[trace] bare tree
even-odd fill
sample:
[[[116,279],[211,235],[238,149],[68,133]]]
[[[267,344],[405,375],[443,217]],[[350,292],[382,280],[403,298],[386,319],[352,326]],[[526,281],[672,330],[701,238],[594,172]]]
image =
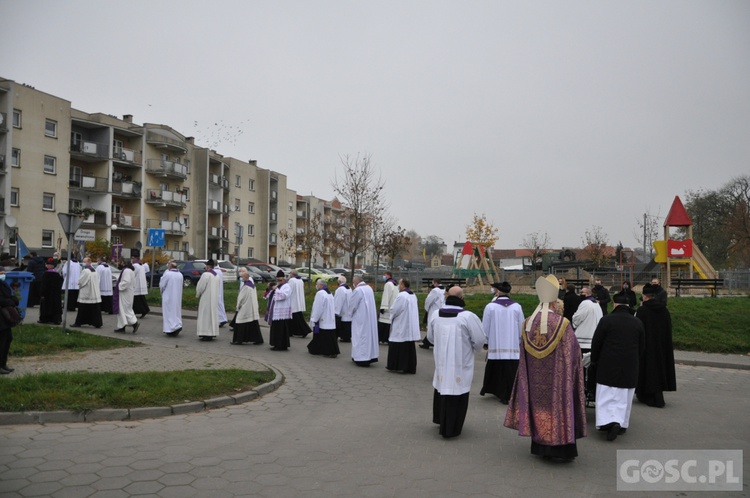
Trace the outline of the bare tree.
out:
[[[399,226],[397,228],[389,230],[385,238],[384,254],[389,258],[391,267],[393,266],[395,260],[406,252],[411,244],[411,240],[406,234],[406,230]]]
[[[647,254],[653,258],[653,242],[659,240],[660,232],[660,225],[659,223],[660,215],[658,211],[656,215],[651,214],[648,208],[643,215],[643,220],[637,220],[638,229],[634,230],[633,234],[636,240],[643,248],[644,256]]]
[[[340,247],[346,252],[350,254],[351,269],[354,270],[358,256],[366,250],[370,243],[368,226],[377,215],[380,210],[385,209],[383,198],[384,183],[372,165],[370,155],[352,157],[347,155],[340,159],[343,169],[341,176],[337,174],[332,183],[332,188],[344,205],[349,231],[342,236]]]
[[[279,248],[281,253],[280,262],[283,260],[291,264],[296,264],[296,234],[292,231],[287,229],[283,229],[278,232]],[[287,255],[291,259],[287,260]]]
[[[311,268],[316,258],[321,255],[324,249],[324,229],[321,211],[314,210],[309,216],[305,218],[304,228],[304,232],[298,240],[301,242],[303,255],[307,262],[307,267]]]
[[[435,256],[442,256],[444,243],[443,239],[435,235],[430,235],[424,238],[423,238],[420,245],[422,249],[423,253],[426,257],[425,259],[434,257]]]
[[[584,246],[583,251],[584,257],[591,260],[594,268],[600,268],[606,266],[610,258],[607,252],[608,236],[600,226],[594,226],[585,231],[584,237],[582,240]]]
[[[529,234],[522,240],[522,247],[528,250],[531,256],[529,256],[533,272],[541,268],[542,262],[542,255],[549,252],[551,243],[549,236],[546,232],[542,233],[537,231]]]

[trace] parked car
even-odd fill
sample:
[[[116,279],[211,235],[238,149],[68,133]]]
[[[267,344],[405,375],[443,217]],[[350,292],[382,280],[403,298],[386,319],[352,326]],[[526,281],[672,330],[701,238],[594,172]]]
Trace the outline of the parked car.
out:
[[[322,270],[319,270],[314,268],[310,269],[306,268],[296,268],[297,273],[304,279],[306,278],[315,281],[322,279],[327,282],[332,282],[337,281],[338,275],[333,275],[326,272]]]
[[[351,273],[351,270],[344,268],[333,268],[330,270],[339,275],[346,275]]]
[[[263,271],[255,266],[249,265],[244,267],[248,270],[254,282],[266,282],[275,281],[275,275],[272,276],[269,272]]]
[[[244,266],[253,266],[262,271],[267,272],[272,275],[275,280],[278,271],[280,270],[284,271],[284,273],[288,278],[289,273],[280,267],[272,264],[259,262],[249,262]]]
[[[222,272],[223,283],[232,282],[238,280],[237,267],[228,260],[216,260],[216,268]],[[204,260],[196,260],[197,262],[201,262],[205,264],[208,260],[202,259]]]
[[[184,261],[176,260],[177,267],[184,277],[183,285],[186,287],[195,286],[206,269],[205,263],[198,261]],[[159,285],[160,279],[164,272],[167,271],[168,264],[162,264],[153,273],[153,284],[155,287]],[[151,284],[151,272],[146,272],[146,278],[149,286]]]

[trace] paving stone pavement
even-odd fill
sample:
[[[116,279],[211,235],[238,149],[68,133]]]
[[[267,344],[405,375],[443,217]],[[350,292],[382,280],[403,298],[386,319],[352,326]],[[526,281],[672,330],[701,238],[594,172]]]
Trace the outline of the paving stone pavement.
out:
[[[175,340],[161,335],[161,316],[148,315],[135,338],[147,346],[122,350],[120,354],[67,366],[91,370],[107,367],[121,360],[130,365],[140,352],[149,369],[183,367],[186,359],[203,368],[223,368],[227,365],[270,366],[284,374],[284,382],[277,390],[247,403],[193,413],[149,419],[107,422],[33,424],[0,426],[0,497],[120,497],[140,495],[165,497],[224,496],[314,497],[319,496],[412,497],[551,495],[558,497],[608,495],[616,493],[616,449],[750,449],[750,433],[747,422],[750,370],[743,369],[743,356],[727,362],[735,368],[678,365],[678,392],[666,394],[667,408],[653,409],[635,402],[629,432],[610,443],[594,427],[594,409],[587,409],[589,437],[579,440],[579,459],[567,464],[544,461],[529,454],[530,440],[502,427],[506,407],[493,398],[478,395],[484,368],[479,356],[464,433],[457,439],[443,440],[431,420],[433,354],[419,349],[417,375],[395,374],[384,369],[387,346],[380,346],[381,361],[370,368],[358,368],[350,361],[348,344],[341,344],[342,353],[336,360],[307,355],[307,339],[293,338],[290,352],[273,352],[266,346],[230,346],[231,333],[223,328],[220,340],[205,344],[196,340],[194,323],[186,319],[184,332]],[[123,337],[112,332],[114,319],[105,316],[105,327],[93,333]],[[742,492],[720,494],[724,496],[748,496],[746,483]],[[31,369],[59,368],[37,363]],[[26,320],[36,320],[33,308]],[[684,497],[698,493],[673,493]]]

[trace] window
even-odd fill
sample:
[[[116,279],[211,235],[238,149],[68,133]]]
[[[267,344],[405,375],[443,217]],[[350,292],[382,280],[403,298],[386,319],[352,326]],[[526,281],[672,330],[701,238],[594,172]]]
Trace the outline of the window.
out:
[[[190,165],[190,160],[186,159],[184,159],[183,162],[183,164],[185,168],[185,173],[187,174],[191,174]]]
[[[55,194],[53,193],[44,193],[43,196],[43,210],[50,211],[54,210],[55,208]]]
[[[56,121],[47,119],[45,123],[45,136],[50,137],[56,138],[57,136],[57,123]]]
[[[249,247],[247,251],[247,257],[249,258],[253,258],[254,256],[254,248],[250,247]]]
[[[21,153],[20,149],[14,148],[12,150],[12,156],[11,163],[12,167],[15,167],[20,168],[21,154]]]
[[[289,201],[288,204],[288,210],[289,212],[293,212],[294,210],[294,206],[292,201]]]
[[[293,227],[293,220],[289,219],[287,224],[287,228],[290,229],[294,228]]]
[[[19,205],[19,189],[17,188],[11,188],[10,197],[10,205],[13,207],[18,207]]]
[[[49,174],[56,174],[56,158],[54,157],[45,155],[44,158],[44,173]]]
[[[235,211],[239,212],[241,208],[240,207],[240,199],[236,198],[234,200],[234,211]]]
[[[79,199],[75,199],[71,198],[70,200],[69,198],[69,212],[74,212],[74,211],[82,209],[82,201]],[[121,209],[120,206],[114,205],[113,206],[113,212],[119,213]]]
[[[69,186],[80,187],[82,184],[82,168],[77,166],[72,166],[70,170],[69,179]]]
[[[190,252],[189,251],[189,242],[183,242],[182,245],[182,251],[186,253]]]
[[[20,110],[14,109],[13,111],[12,122],[12,126],[15,128],[21,128],[22,124],[22,114]]]
[[[254,214],[254,202],[248,202],[248,213],[253,214]]]
[[[254,226],[253,224],[249,224],[247,230],[247,232],[248,236],[254,236]]]
[[[183,187],[182,190],[183,195],[185,196],[185,200],[188,201],[190,200],[190,192],[189,188],[185,187]]]
[[[54,234],[54,230],[42,230],[42,247],[53,247]]]
[[[182,216],[182,218],[181,222],[184,226],[185,228],[189,228],[189,216]]]
[[[159,187],[160,185],[160,191],[169,191],[170,189],[170,187],[168,183],[160,182]]]
[[[255,180],[253,179],[249,179],[249,189],[250,191],[254,191],[255,189]]]
[[[240,175],[236,175],[235,180],[236,178],[235,186],[237,187],[241,187],[241,179]]]
[[[121,140],[113,139],[113,157],[116,159],[121,159],[123,156],[122,150],[123,148],[123,143]]]

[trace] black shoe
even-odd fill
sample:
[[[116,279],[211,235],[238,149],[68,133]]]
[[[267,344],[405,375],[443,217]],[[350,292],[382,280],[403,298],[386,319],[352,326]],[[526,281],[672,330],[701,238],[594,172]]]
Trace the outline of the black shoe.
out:
[[[225,327],[223,326],[227,325],[228,322],[226,321],[222,322],[219,325],[220,328]]]
[[[131,333],[135,334],[139,328],[140,326],[140,322],[135,322],[137,323],[133,325],[133,332]]]
[[[69,327],[75,328],[79,328],[82,326],[79,324],[73,323],[75,324],[70,324]]]
[[[122,328],[114,329],[114,333],[115,332],[123,333],[126,332],[126,328],[124,327]]]
[[[419,347],[420,348],[428,350],[430,349],[430,346],[425,344],[420,344]]]
[[[3,368],[0,368],[0,375],[6,375],[11,373],[12,372],[8,370]]]
[[[627,429],[628,428],[620,428],[619,432],[618,430],[618,435],[624,435],[626,433]]]
[[[145,318],[145,316],[149,314],[150,311],[148,311],[144,313],[141,316],[141,318]]]
[[[608,429],[606,439],[609,441],[614,441],[617,437],[621,428],[620,424],[618,423],[613,423],[611,427]]]
[[[1,368],[9,372],[13,372],[14,370],[14,368],[9,367],[6,365],[7,366],[0,367]]]
[[[171,336],[175,337],[182,331],[182,327],[181,327],[177,329],[170,334]]]

